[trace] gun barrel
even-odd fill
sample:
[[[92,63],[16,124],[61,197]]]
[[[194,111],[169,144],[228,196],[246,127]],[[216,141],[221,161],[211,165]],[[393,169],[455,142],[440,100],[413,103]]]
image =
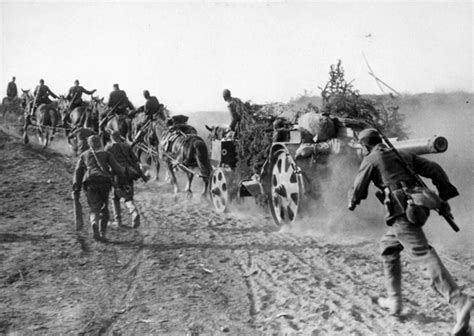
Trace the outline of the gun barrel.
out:
[[[448,147],[448,142],[446,138],[442,136],[434,136],[430,138],[410,139],[411,140],[393,141],[392,143],[396,149],[403,151],[408,151],[415,154],[419,155],[435,153],[442,153],[446,151]]]

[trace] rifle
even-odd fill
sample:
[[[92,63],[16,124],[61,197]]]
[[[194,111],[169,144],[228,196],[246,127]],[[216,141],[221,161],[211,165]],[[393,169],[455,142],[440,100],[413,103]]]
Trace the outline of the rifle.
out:
[[[110,120],[110,116],[119,105],[125,97],[126,96],[122,96],[118,102],[115,105],[107,114],[107,116],[103,118],[101,122],[99,124],[99,129],[102,129],[103,125]]]
[[[391,142],[384,134],[379,128],[373,120],[371,120],[370,124],[379,134],[384,141],[394,152],[402,163],[404,167],[408,172],[417,182],[421,187],[429,189],[422,179],[410,166]],[[457,233],[460,229],[455,222],[452,213],[448,211],[442,211],[439,209],[435,209],[439,215],[443,217],[450,226]]]

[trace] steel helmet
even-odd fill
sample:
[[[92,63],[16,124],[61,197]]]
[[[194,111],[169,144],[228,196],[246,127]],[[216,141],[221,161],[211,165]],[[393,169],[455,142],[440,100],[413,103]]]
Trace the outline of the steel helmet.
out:
[[[375,142],[381,142],[381,137],[379,133],[376,129],[372,128],[368,128],[363,130],[359,133],[358,138],[360,143],[368,143],[374,140],[379,140]]]

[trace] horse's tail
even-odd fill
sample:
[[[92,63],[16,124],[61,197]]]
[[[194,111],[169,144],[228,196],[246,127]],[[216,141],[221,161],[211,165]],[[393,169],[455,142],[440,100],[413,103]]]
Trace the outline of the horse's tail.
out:
[[[212,167],[211,165],[209,156],[208,149],[203,139],[199,138],[197,138],[193,145],[195,150],[195,159],[200,171],[203,178],[207,179],[209,178],[212,171]]]

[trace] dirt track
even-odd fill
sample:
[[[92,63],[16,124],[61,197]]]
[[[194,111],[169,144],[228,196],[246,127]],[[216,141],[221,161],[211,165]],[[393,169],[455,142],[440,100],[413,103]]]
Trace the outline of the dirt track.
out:
[[[0,132],[0,261],[0,333],[27,334],[211,334],[251,335],[258,334],[351,335],[448,335],[455,317],[447,304],[443,303],[409,261],[405,262],[404,283],[405,309],[402,318],[387,317],[370,299],[383,293],[383,280],[376,239],[335,235],[307,236],[289,232],[279,232],[266,213],[231,213],[222,215],[214,212],[209,204],[195,196],[191,201],[181,195],[174,197],[169,186],[162,183],[138,184],[137,202],[143,216],[142,226],[137,230],[113,227],[109,229],[110,242],[106,244],[93,242],[87,225],[83,232],[76,233],[74,229],[70,194],[72,165],[71,160],[50,150],[40,154],[38,146],[23,146],[18,139]],[[473,294],[474,266],[470,255],[440,250],[446,265],[469,294]]]

